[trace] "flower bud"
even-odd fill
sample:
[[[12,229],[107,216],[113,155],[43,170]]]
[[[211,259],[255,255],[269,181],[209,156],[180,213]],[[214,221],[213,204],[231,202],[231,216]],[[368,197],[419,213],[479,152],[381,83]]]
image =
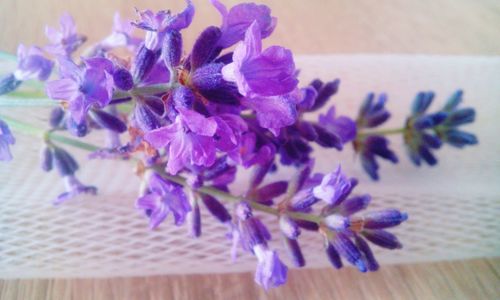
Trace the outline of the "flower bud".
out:
[[[285,236],[290,239],[295,239],[299,236],[300,232],[298,226],[293,219],[286,215],[282,215],[279,220],[279,223],[280,229]]]
[[[129,71],[123,68],[117,68],[113,73],[113,80],[116,87],[121,90],[126,91],[132,89],[134,85],[133,78]]]
[[[41,167],[43,171],[48,172],[52,170],[53,166],[53,152],[51,148],[45,145],[46,146],[43,146],[41,153]]]
[[[162,47],[162,51],[161,56],[165,64],[168,69],[172,69],[178,66],[180,62],[182,54],[182,49],[183,45],[182,36],[180,32],[176,30],[171,30],[166,33]]]
[[[6,94],[11,92],[17,89],[18,87],[22,82],[22,81],[16,79],[16,78],[14,74],[10,74],[0,78],[0,95]]]
[[[127,128],[126,124],[117,117],[105,111],[101,110],[91,110],[90,115],[95,122],[102,127],[115,132],[121,133],[126,132]]]
[[[299,244],[298,243],[297,239],[290,239],[286,237],[284,237],[284,242],[286,250],[287,249],[291,259],[292,259],[293,264],[297,267],[301,267],[305,266],[305,260],[303,255]]]
[[[135,80],[140,81],[146,78],[156,62],[158,58],[157,54],[152,50],[148,49],[144,46],[141,46],[136,56],[135,61],[134,76]]]

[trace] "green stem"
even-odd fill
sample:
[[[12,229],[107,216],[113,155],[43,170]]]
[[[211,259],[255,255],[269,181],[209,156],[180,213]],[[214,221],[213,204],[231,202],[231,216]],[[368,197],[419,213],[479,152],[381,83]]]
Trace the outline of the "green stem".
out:
[[[6,121],[10,127],[23,133],[43,138],[47,138],[70,146],[89,151],[95,151],[99,149],[97,146],[71,138],[60,135],[50,131],[48,132],[44,130],[6,116],[0,115],[0,119]],[[196,189],[197,192],[215,197],[224,201],[237,203],[243,201],[245,201],[249,203],[253,209],[277,216],[283,214],[278,209],[245,199],[244,197],[236,196],[213,187],[205,186]],[[283,212],[295,219],[310,221],[318,224],[322,222],[322,218],[320,216],[304,213],[287,211],[289,212]],[[154,168],[162,177],[185,187],[189,187],[186,179],[180,176],[169,175],[161,168]]]
[[[357,135],[357,137],[364,137],[374,135],[391,135],[400,134],[404,133],[406,129],[404,128],[395,128],[391,129],[385,129],[370,131],[363,132],[359,132]]]

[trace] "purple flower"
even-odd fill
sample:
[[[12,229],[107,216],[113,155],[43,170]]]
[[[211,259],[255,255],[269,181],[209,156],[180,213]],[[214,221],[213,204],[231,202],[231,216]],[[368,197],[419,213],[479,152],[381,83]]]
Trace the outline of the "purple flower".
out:
[[[294,92],[289,94],[276,96],[263,97],[261,96],[255,96],[251,98],[243,98],[240,103],[255,111],[257,119],[261,127],[268,129],[276,136],[278,136],[281,128],[292,125],[296,122],[297,118],[296,103],[298,98],[296,96]]]
[[[288,268],[280,260],[276,251],[270,250],[262,245],[256,245],[253,249],[256,256],[258,260],[257,270],[256,270],[254,279],[256,283],[263,287],[266,290],[273,287],[277,287],[285,283],[287,278],[287,274]]]
[[[378,156],[395,164],[399,161],[396,155],[389,147],[389,140],[383,136],[379,135],[369,135],[369,136],[356,139],[353,144],[356,152],[360,154],[362,166],[368,175],[374,180],[378,180],[379,178],[378,172],[379,166],[375,158]]]
[[[217,130],[214,136],[217,149],[225,152],[229,152],[235,149],[241,143],[242,135],[249,129],[245,121],[239,116],[231,114],[220,114],[220,115],[213,117],[217,123]]]
[[[191,211],[191,207],[187,198],[182,188],[178,185],[164,179],[156,173],[152,173],[148,180],[148,186],[149,192],[137,200],[136,207],[143,210],[150,219],[150,228],[154,229],[160,225],[166,218],[171,211],[173,215],[175,224],[178,226],[183,224],[186,218],[186,215]]]
[[[313,190],[313,195],[318,198],[324,201],[330,205],[335,205],[343,201],[348,195],[352,191],[353,187],[351,181],[342,173],[340,164],[335,171],[331,173],[327,174],[323,177],[320,185],[316,186]]]
[[[53,202],[54,205],[58,205],[63,203],[81,194],[87,194],[96,195],[97,191],[97,188],[93,186],[88,186],[84,185],[76,178],[74,174],[70,174],[63,177],[63,179],[66,191],[58,196]]]
[[[36,78],[41,81],[45,81],[50,76],[53,66],[53,62],[47,59],[40,48],[34,46],[27,49],[23,44],[20,44],[17,49],[18,65],[14,75],[17,79],[23,81]]]
[[[80,68],[71,61],[65,58],[60,58],[60,67],[61,79],[48,82],[46,86],[46,93],[51,98],[61,100],[65,100],[69,102],[69,110],[73,119],[78,123],[83,122],[86,115],[91,106],[96,105],[101,108],[107,105],[111,99],[113,90],[112,62],[103,58],[96,58],[85,60],[86,67]]]
[[[258,5],[254,3],[244,3],[235,5],[228,11],[224,4],[217,0],[211,0],[211,2],[220,13],[222,17],[222,21],[221,30],[222,34],[218,44],[220,47],[225,48],[229,47],[242,40],[244,37],[246,30],[250,27],[252,23],[256,22],[263,39],[271,35],[276,25],[277,19],[271,16],[271,10],[266,5]]]
[[[329,131],[339,136],[344,144],[351,141],[355,139],[357,130],[356,129],[356,124],[353,120],[348,117],[344,116],[336,116],[336,111],[334,105],[328,110],[327,114],[320,114],[318,121],[320,125]]]
[[[291,51],[287,49],[277,46],[272,46],[263,51],[262,50],[261,32],[257,22],[255,20],[246,32],[244,41],[237,46],[233,55],[233,62],[225,66],[222,71],[225,80],[229,81],[236,82],[239,92],[244,96],[248,97],[253,95],[268,96],[272,96],[283,95],[292,92],[297,86],[297,74]]]
[[[258,259],[258,263],[255,275],[255,282],[267,290],[271,287],[276,287],[285,283],[286,281],[288,268],[282,263],[275,251],[269,249],[267,243],[271,238],[269,232],[259,219],[254,217],[250,206],[247,202],[241,202],[236,206],[237,225],[233,230],[233,246],[232,253],[234,259],[236,252],[236,247],[240,244],[244,250],[252,252]]]
[[[387,95],[384,93],[380,94],[377,100],[375,100],[375,93],[369,93],[365,99],[360,109],[357,120],[356,122],[359,128],[371,128],[376,127],[382,124],[388,120],[391,114],[385,109],[385,104],[387,100]]]
[[[50,53],[57,56],[65,56],[69,57],[78,47],[86,41],[86,37],[77,33],[75,24],[73,18],[67,12],[61,16],[60,21],[60,30],[58,30],[48,26],[45,29],[45,33],[51,44],[44,48]]]
[[[232,151],[228,154],[231,159],[237,164],[247,168],[253,165],[265,165],[274,159],[275,151],[274,146],[270,144],[262,145],[261,147],[257,147],[257,139],[255,133],[251,132],[247,132],[242,135],[241,140],[237,148]]]
[[[6,122],[0,119],[0,161],[8,161],[12,160],[12,156],[10,150],[9,145],[13,145],[15,143],[15,139],[10,130]]]
[[[105,38],[100,42],[98,46],[107,51],[108,50],[119,47],[123,47],[131,45],[135,46],[139,44],[139,40],[135,38],[131,35],[134,28],[129,21],[123,21],[118,12],[116,12],[113,19],[113,24],[112,33]]]
[[[174,123],[158,129],[150,131],[145,136],[145,140],[152,144],[157,149],[168,147],[169,155],[166,171],[174,175],[180,171],[186,166],[192,165],[207,166],[211,166],[215,161],[216,155],[216,149],[215,142],[213,138],[217,130],[217,122],[213,117],[207,118],[200,114],[194,111],[185,109],[178,109],[179,113]]]
[[[133,23],[134,26],[147,31],[146,34],[144,44],[147,49],[152,50],[156,50],[160,48],[167,30],[175,30],[179,31],[187,27],[191,24],[195,9],[190,0],[187,0],[187,7],[180,13],[176,15],[172,15],[169,11],[164,11],[164,10],[154,13],[150,10],[138,11],[137,12],[141,20]]]

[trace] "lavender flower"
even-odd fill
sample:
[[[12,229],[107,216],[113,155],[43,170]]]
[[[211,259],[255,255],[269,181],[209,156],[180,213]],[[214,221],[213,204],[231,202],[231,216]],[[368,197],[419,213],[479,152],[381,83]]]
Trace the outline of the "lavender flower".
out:
[[[150,228],[154,229],[160,225],[166,218],[171,211],[173,215],[175,224],[179,226],[183,224],[186,218],[187,214],[191,211],[191,207],[187,198],[183,190],[180,186],[166,180],[156,173],[152,173],[148,179],[148,192],[137,200],[136,205],[137,208],[143,210],[150,220]]]
[[[374,180],[378,180],[379,178],[378,172],[379,166],[375,158],[378,156],[393,163],[397,163],[398,159],[394,152],[389,147],[389,140],[382,135],[374,134],[369,134],[364,136],[360,135],[353,142],[354,150],[360,155],[363,168],[370,177]],[[363,128],[373,128],[379,126],[388,120],[391,114],[385,109],[385,104],[387,100],[386,94],[380,94],[377,100],[375,100],[375,95],[371,92],[365,99],[360,109],[356,123],[358,131]]]
[[[12,157],[9,146],[15,144],[15,139],[10,130],[6,122],[0,119],[0,161],[8,161],[12,160]]]
[[[68,175],[63,177],[63,179],[66,191],[58,196],[53,202],[54,205],[59,205],[81,194],[87,194],[96,195],[97,191],[97,188],[93,186],[88,186],[84,185],[73,175]]]
[[[321,114],[318,120],[319,124],[327,130],[337,135],[340,139],[343,144],[347,143],[355,139],[357,131],[356,124],[353,120],[348,117],[344,116],[336,116],[336,110],[334,106],[333,106],[328,110],[327,114]]]
[[[257,257],[258,261],[257,269],[255,275],[255,282],[267,290],[271,287],[276,287],[285,283],[288,269],[280,260],[276,252],[268,248],[267,242],[271,237],[266,227],[261,222],[261,221],[253,216],[250,206],[245,202],[240,202],[236,209],[236,214],[238,218],[238,223],[233,234],[233,257],[235,252],[235,248],[240,244],[245,250],[250,251]]]
[[[176,15],[172,15],[169,11],[160,11],[154,14],[151,10],[137,11],[140,21],[132,23],[135,26],[146,31],[146,36],[144,42],[146,48],[154,51],[160,48],[165,35],[168,30],[180,30],[189,26],[194,15],[195,9],[190,0],[187,0],[187,7],[180,13]]]
[[[85,61],[85,67],[81,68],[71,61],[62,57],[59,62],[60,64],[61,79],[48,82],[46,86],[47,95],[52,99],[65,100],[69,101],[69,110],[73,119],[78,123],[83,122],[86,115],[91,106],[96,105],[101,108],[107,105],[112,98],[113,84],[112,70],[113,66],[112,62],[103,58],[99,58],[89,59]]]
[[[221,48],[226,48],[231,46],[243,39],[246,31],[255,21],[259,28],[262,38],[268,37],[273,32],[277,22],[276,18],[271,16],[271,12],[268,6],[251,3],[244,3],[235,5],[228,11],[224,4],[217,0],[211,0],[212,3],[222,16],[221,35],[218,44]]]
[[[145,139],[157,149],[169,147],[169,158],[166,170],[171,174],[176,174],[186,166],[190,164],[204,166],[211,166],[214,162],[216,157],[215,154],[216,150],[215,143],[212,137],[215,135],[217,128],[217,122],[212,118],[206,118],[200,114],[194,111],[185,109],[179,109],[179,114],[173,124],[151,131],[145,135]]]
[[[45,33],[51,44],[45,47],[46,51],[54,55],[59,56],[64,56],[68,57],[82,44],[86,41],[86,37],[77,33],[75,24],[73,19],[68,13],[64,13],[60,19],[60,30],[58,30],[48,26],[45,29]]]
[[[40,48],[34,46],[27,49],[24,45],[20,44],[17,49],[18,65],[14,75],[17,80],[24,81],[30,79],[37,79],[40,81],[45,81],[50,76],[53,66],[53,62],[47,59]]]

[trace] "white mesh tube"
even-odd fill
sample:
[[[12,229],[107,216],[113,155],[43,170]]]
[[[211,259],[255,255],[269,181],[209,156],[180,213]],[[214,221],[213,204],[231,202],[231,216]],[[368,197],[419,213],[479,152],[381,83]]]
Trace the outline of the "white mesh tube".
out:
[[[463,88],[465,104],[477,108],[477,121],[468,129],[478,135],[480,145],[462,150],[445,147],[437,152],[439,163],[435,168],[423,167],[418,169],[409,164],[402,147],[400,137],[391,138],[391,146],[396,149],[401,161],[397,166],[381,163],[381,182],[373,184],[361,170],[350,148],[341,153],[319,149],[315,154],[317,171],[331,171],[341,160],[348,175],[358,177],[361,181],[355,192],[372,194],[374,207],[399,207],[411,214],[409,221],[395,230],[404,245],[404,249],[397,251],[375,251],[381,263],[410,262],[492,256],[500,256],[500,120],[500,57],[375,56],[361,55],[357,56],[303,56],[296,59],[304,85],[316,77],[326,80],[341,77],[340,92],[332,100],[340,113],[355,117],[360,102],[369,91],[389,93],[388,108],[393,114],[386,127],[401,126],[416,92],[420,90],[434,90],[437,94],[433,108],[440,107],[457,88]],[[203,209],[202,236],[199,240],[189,238],[186,228],[175,227],[169,218],[155,231],[149,231],[147,220],[133,207],[139,183],[129,162],[85,161],[86,153],[75,150],[82,167],[78,174],[82,181],[99,187],[99,196],[85,197],[54,207],[50,203],[64,187],[55,173],[45,174],[39,169],[39,140],[18,134],[13,153],[15,160],[9,164],[0,163],[0,277],[115,276],[180,273],[227,272],[255,269],[255,258],[245,254],[234,265],[229,258],[230,241],[225,238],[226,227],[219,224]],[[328,262],[324,254],[321,241],[316,235],[306,232],[300,239],[309,267],[327,266]],[[2,109],[2,113],[45,127],[48,114],[46,109]],[[274,235],[273,244],[288,262],[278,234]],[[277,232],[277,221],[271,217],[264,217],[272,232]],[[274,177],[289,178],[289,169],[284,169]],[[234,186],[236,190],[246,182],[242,176]]]

